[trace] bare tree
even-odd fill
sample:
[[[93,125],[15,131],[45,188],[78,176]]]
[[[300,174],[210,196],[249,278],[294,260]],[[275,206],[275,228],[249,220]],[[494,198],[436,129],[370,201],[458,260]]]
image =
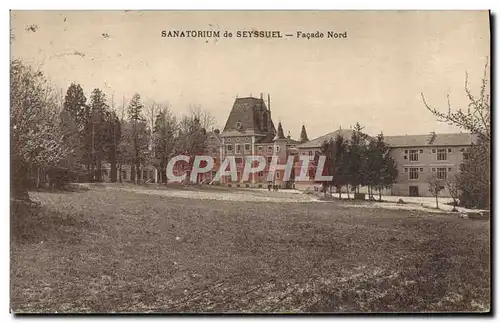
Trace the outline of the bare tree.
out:
[[[490,204],[491,178],[490,173],[491,169],[490,165],[491,147],[491,117],[489,77],[489,67],[487,61],[484,68],[484,72],[478,97],[474,95],[469,87],[468,74],[465,74],[465,90],[469,103],[467,108],[454,110],[451,105],[450,100],[448,95],[448,112],[442,112],[437,109],[432,107],[427,103],[423,94],[422,95],[423,103],[430,112],[437,117],[438,121],[444,122],[458,127],[475,135],[477,140],[473,140],[471,147],[464,154],[464,159],[460,167],[460,180],[458,181],[460,192],[460,204],[467,207],[489,208]]]
[[[215,118],[209,111],[202,109],[200,105],[190,105],[189,108],[191,117],[195,118],[200,121],[199,122],[202,128],[208,131],[212,129],[211,128],[215,126],[216,122]]]
[[[439,209],[438,198],[440,191],[444,189],[444,187],[442,181],[440,180],[435,176],[430,176],[428,179],[429,191],[436,200],[436,209]]]
[[[459,179],[457,175],[455,175],[450,178],[447,179],[445,183],[449,193],[453,200],[453,207],[452,212],[457,212],[456,206],[457,206],[460,193],[459,186]]]
[[[490,111],[490,97],[488,83],[489,75],[488,60],[485,64],[483,79],[482,78],[479,97],[476,97],[469,88],[468,73],[465,73],[465,91],[469,101],[467,109],[458,108],[456,111],[452,108],[449,95],[447,95],[448,109],[446,113],[430,106],[427,102],[423,93],[421,95],[424,104],[429,111],[438,118],[438,121],[454,125],[479,136],[483,140],[487,142],[491,142]]]
[[[154,153],[154,144],[153,133],[155,125],[156,117],[160,111],[160,105],[154,101],[150,101],[145,104],[145,118],[150,132],[149,137],[149,143],[148,147],[149,153],[149,159],[148,164],[153,165],[153,159],[155,158]],[[156,167],[154,168],[155,174],[155,183],[159,182],[158,181],[158,171]]]

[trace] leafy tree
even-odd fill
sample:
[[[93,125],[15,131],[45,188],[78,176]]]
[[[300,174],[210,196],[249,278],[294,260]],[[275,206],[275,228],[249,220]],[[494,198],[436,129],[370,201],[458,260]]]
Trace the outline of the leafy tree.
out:
[[[335,148],[335,144],[334,140],[330,139],[331,140],[325,140],[322,144],[320,149],[320,153],[315,153],[314,164],[318,165],[320,155],[325,156],[325,161],[323,169],[323,173],[320,175],[327,176],[334,176],[336,155]],[[325,199],[327,195],[327,190],[333,185],[333,181],[317,181],[321,185],[324,193]]]
[[[87,124],[87,145],[90,156],[92,173],[93,175],[92,180],[102,181],[102,162],[107,158],[110,139],[110,126],[109,122],[110,116],[109,106],[107,104],[105,94],[100,89],[96,88],[92,92],[90,99],[90,118]]]
[[[366,164],[365,160],[366,150],[366,141],[368,136],[362,132],[363,128],[358,122],[354,127],[350,142],[348,148],[348,181],[355,189],[358,194],[359,192],[359,187],[365,183],[366,179]]]
[[[86,108],[86,98],[82,88],[79,84],[72,83],[67,90],[64,102],[63,110],[69,113],[73,120],[79,132],[83,130],[89,118],[88,111]]]
[[[384,156],[383,167],[381,173],[381,180],[379,186],[377,187],[379,192],[379,200],[382,200],[381,193],[382,189],[387,188],[391,188],[394,183],[395,183],[398,176],[398,169],[397,165],[395,161],[392,157],[388,151]]]
[[[149,143],[149,131],[143,115],[143,104],[142,106],[140,95],[135,93],[128,107],[128,115],[131,126],[131,134],[133,155],[132,162],[132,179],[139,185],[141,178],[141,165],[143,165],[146,157]]]
[[[176,119],[168,109],[166,106],[161,109],[156,117],[153,133],[153,143],[155,158],[154,166],[159,170],[159,181],[162,183],[167,183],[166,168],[168,161],[174,154],[177,143],[177,139],[176,134],[178,126]]]
[[[108,131],[107,138],[108,136],[106,151],[107,149],[107,158],[110,164],[110,182],[117,182],[118,178],[117,179],[118,163],[119,146],[121,139],[121,123],[115,111],[109,111],[106,113],[107,133]]]
[[[390,148],[384,141],[383,133],[381,133],[374,139],[370,141],[366,150],[365,162],[365,181],[369,188],[369,195],[372,200],[373,198],[373,188],[376,188],[379,192],[379,200],[381,200],[381,193],[382,189],[392,186],[397,177],[398,173],[396,164],[390,154]]]
[[[491,187],[490,176],[490,158],[491,154],[490,145],[480,138],[475,144],[464,152],[464,160],[460,166],[460,173],[458,177],[458,184],[460,192],[460,205],[470,208],[490,208],[490,192]]]
[[[347,152],[348,142],[341,135],[337,135],[334,141],[334,176],[332,181],[332,185],[336,188],[339,195],[339,199],[343,198],[341,190],[343,186],[348,184],[348,150]]]
[[[80,165],[90,165],[89,148],[86,142],[87,140],[87,125],[90,119],[90,107],[85,104],[87,100],[84,94],[83,90],[79,84],[72,83],[69,87],[64,98],[63,110],[60,115],[64,130],[63,130],[66,138],[65,141],[70,143],[71,147],[73,147],[73,152],[67,161],[69,166],[77,173],[76,181],[80,178],[84,178],[86,175],[80,167]]]
[[[304,143],[308,141],[309,141],[306,130],[304,125],[302,125],[302,127],[300,137],[300,143]]]
[[[42,72],[33,69],[19,60],[13,60],[10,67],[10,97],[11,107],[10,111],[11,155],[11,197],[29,199],[27,188],[33,184],[30,179],[30,175],[34,169],[57,166],[68,154],[72,149],[65,144],[59,116],[61,102],[57,100],[57,95],[49,85]]]

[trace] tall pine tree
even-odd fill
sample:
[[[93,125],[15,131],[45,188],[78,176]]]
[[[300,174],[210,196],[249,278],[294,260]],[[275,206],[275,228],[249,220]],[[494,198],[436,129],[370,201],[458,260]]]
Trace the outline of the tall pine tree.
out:
[[[132,151],[133,149],[131,179],[139,185],[141,177],[141,162],[143,159],[144,154],[147,149],[148,142],[144,143],[144,141],[147,137],[147,126],[145,122],[145,119],[142,113],[143,107],[140,96],[137,92],[133,97],[128,107],[128,114],[129,120],[131,127]]]

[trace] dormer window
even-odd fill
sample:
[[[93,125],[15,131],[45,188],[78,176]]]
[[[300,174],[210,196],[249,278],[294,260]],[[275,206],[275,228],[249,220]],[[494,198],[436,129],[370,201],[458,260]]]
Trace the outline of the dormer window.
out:
[[[242,126],[242,124],[239,120],[237,123],[236,121],[236,129],[241,130]]]

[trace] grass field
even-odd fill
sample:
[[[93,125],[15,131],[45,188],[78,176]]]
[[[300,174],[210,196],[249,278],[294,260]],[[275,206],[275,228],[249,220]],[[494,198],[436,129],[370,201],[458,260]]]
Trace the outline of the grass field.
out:
[[[490,311],[490,222],[459,219],[452,216],[393,210],[345,208],[341,202],[323,203],[262,203],[190,199],[95,188],[83,192],[31,193],[32,197],[42,202],[42,208],[32,210],[22,206],[12,206],[11,223],[11,307],[16,312],[327,312]]]

